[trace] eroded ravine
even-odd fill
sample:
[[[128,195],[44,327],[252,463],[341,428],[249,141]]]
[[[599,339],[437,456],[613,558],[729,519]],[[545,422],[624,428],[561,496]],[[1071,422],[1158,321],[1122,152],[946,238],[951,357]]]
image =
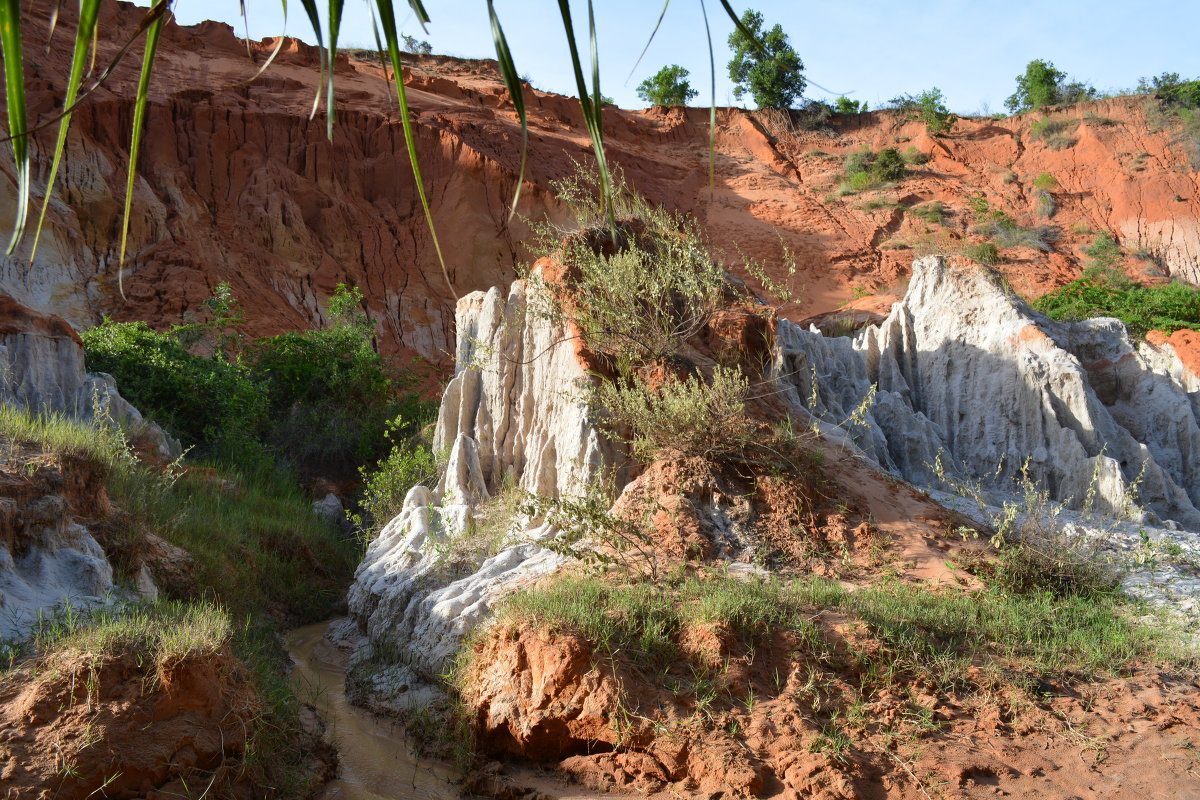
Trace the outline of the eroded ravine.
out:
[[[338,777],[327,785],[322,797],[331,800],[452,800],[461,796],[453,783],[455,777],[452,767],[440,762],[416,757],[411,740],[400,725],[349,704],[344,693],[346,657],[323,639],[330,622],[323,622],[292,630],[285,638],[286,647],[294,663],[292,681],[298,696],[315,707],[326,729],[326,738],[337,748],[339,759]]]

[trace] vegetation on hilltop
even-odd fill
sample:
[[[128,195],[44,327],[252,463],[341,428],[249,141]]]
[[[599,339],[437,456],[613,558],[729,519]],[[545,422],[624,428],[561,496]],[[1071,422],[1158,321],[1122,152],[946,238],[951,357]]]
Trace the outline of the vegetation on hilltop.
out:
[[[734,55],[728,64],[728,74],[734,85],[734,96],[739,99],[749,92],[758,108],[788,109],[802,96],[807,83],[803,75],[804,64],[778,23],[764,33],[762,13],[748,9],[741,18],[739,27],[728,36],[728,44]]]

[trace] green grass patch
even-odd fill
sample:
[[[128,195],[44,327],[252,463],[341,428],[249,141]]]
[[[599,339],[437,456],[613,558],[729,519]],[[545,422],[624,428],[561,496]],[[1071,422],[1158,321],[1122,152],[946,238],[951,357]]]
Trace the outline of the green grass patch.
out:
[[[999,263],[1001,259],[998,248],[994,242],[984,242],[963,248],[962,253],[964,256],[980,264],[987,266],[993,266]]]
[[[997,588],[970,590],[954,587],[933,588],[891,580],[849,593],[838,582],[817,578],[788,581],[741,580],[718,574],[667,582],[616,583],[598,576],[567,576],[512,595],[501,605],[500,616],[522,626],[579,634],[607,655],[622,654],[642,666],[663,670],[681,658],[680,637],[693,625],[721,625],[748,646],[775,632],[789,631],[799,637],[799,650],[822,661],[852,669],[876,676],[921,675],[944,687],[965,684],[970,666],[980,667],[998,676],[1008,672],[1085,679],[1117,673],[1137,663],[1182,664],[1190,659],[1167,630],[1134,620],[1116,594],[1058,595],[1043,591],[1010,592]],[[863,625],[847,639],[816,623],[823,611],[845,615]],[[884,647],[864,647],[863,633]]]
[[[1056,320],[1076,321],[1097,317],[1114,317],[1125,323],[1133,336],[1144,336],[1149,330],[1163,330],[1169,332],[1181,329],[1200,330],[1200,291],[1180,283],[1173,283],[1157,286],[1146,286],[1131,280],[1118,270],[1092,266],[1078,279],[1034,301],[1033,308]]]
[[[945,204],[941,201],[930,201],[913,207],[908,209],[908,213],[930,224],[944,225],[948,216],[948,212]]]
[[[0,649],[8,668],[12,668],[22,654],[79,651],[103,658],[132,652],[144,656],[148,664],[161,665],[188,657],[214,653],[232,641],[233,627],[229,614],[221,607],[208,601],[189,603],[165,600],[151,605],[121,605],[81,611],[67,603],[38,619],[26,640],[5,643]]]
[[[1069,134],[1078,124],[1078,120],[1046,118],[1031,123],[1030,134],[1034,140],[1043,142],[1049,149],[1060,150],[1071,147],[1075,142]]]

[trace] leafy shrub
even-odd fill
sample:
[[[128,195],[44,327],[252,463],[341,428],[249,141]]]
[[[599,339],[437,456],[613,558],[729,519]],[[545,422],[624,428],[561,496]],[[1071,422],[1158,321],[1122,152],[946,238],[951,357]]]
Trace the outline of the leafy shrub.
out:
[[[1017,77],[1017,89],[1004,103],[1011,113],[1019,113],[1051,105],[1072,104],[1097,97],[1097,91],[1092,87],[1080,81],[1066,81],[1066,73],[1058,69],[1050,62],[1039,59],[1035,59],[1028,64],[1024,73]]]
[[[427,404],[409,392],[417,381],[411,373],[403,375],[391,370],[373,346],[374,324],[357,307],[363,297],[359,291],[340,284],[329,302],[329,328],[287,333],[254,342],[244,358],[267,393],[270,421],[265,438],[283,459],[305,474],[353,475],[359,466],[384,456],[387,423],[398,418],[416,421],[428,416]]]
[[[107,318],[99,325],[82,333],[87,369],[113,374],[123,396],[147,416],[154,419],[186,446],[197,448],[197,454],[243,462],[260,457],[257,444],[267,422],[268,406],[266,394],[245,365],[226,359],[222,352],[208,358],[192,355],[172,334],[155,332],[144,322],[115,322]]]
[[[930,155],[919,150],[914,146],[909,146],[905,151],[903,155],[903,159],[906,164],[915,166],[924,165],[932,159]]]
[[[854,100],[844,95],[839,95],[836,100],[833,107],[835,112],[841,114],[855,114],[866,113],[869,109],[866,101]]]
[[[981,264],[991,266],[998,264],[1001,261],[997,245],[991,242],[986,242],[966,247],[962,252],[965,256]]]
[[[535,253],[556,257],[565,268],[566,281],[541,281],[552,302],[543,310],[550,318],[575,323],[590,349],[621,360],[642,363],[671,357],[686,340],[702,329],[720,303],[727,286],[724,270],[709,253],[694,221],[650,205],[618,181],[614,191],[616,216],[622,221],[610,228],[593,192],[596,176],[583,173],[553,184],[560,199],[572,210],[579,232],[564,236],[561,229],[548,224],[536,228]]]
[[[945,97],[939,88],[935,87],[915,95],[907,94],[898,96],[889,101],[888,105],[900,111],[909,117],[922,121],[931,135],[940,135],[950,132],[959,117],[949,111],[945,104]]]
[[[1109,267],[1100,266],[1108,249],[1106,244],[1100,251],[1102,255],[1080,278],[1036,300],[1032,306],[1054,319],[1074,321],[1103,316],[1121,319],[1133,335],[1143,336],[1150,330],[1174,331],[1180,329],[1200,330],[1200,291],[1179,283],[1148,287],[1132,281],[1120,271]]]
[[[1192,80],[1183,80],[1178,73],[1169,73],[1165,72],[1152,78],[1140,78],[1138,84],[1138,91],[1142,93],[1151,93],[1169,103],[1189,108],[1200,108],[1200,78]]]
[[[233,317],[226,313],[235,305],[227,294],[217,293],[214,322],[180,325],[166,333],[155,332],[144,323],[116,323],[109,320],[82,334],[89,369],[112,373],[126,398],[201,456],[221,460],[253,471],[269,466],[268,455],[307,474],[353,475],[360,465],[384,456],[386,423],[394,419],[419,420],[430,415],[429,405],[410,393],[416,377],[391,370],[372,346],[374,325],[356,307],[363,299],[358,290],[339,285],[329,304],[330,327],[320,330],[287,333],[263,339],[241,348],[240,336],[225,332]],[[190,352],[184,342],[212,350],[208,357]],[[236,341],[243,352],[235,356],[226,355]]]
[[[1090,257],[1089,266],[1105,270],[1114,270],[1123,262],[1123,255],[1119,245],[1109,232],[1105,231],[1095,235],[1092,243],[1084,249],[1084,253]]]
[[[654,390],[636,375],[627,382],[601,382],[596,390],[595,400],[609,428],[624,432],[621,436],[630,444],[634,457],[648,463],[658,458],[716,457],[739,453],[749,441],[753,428],[747,416],[744,401],[748,386],[747,379],[736,369],[716,367],[710,382],[695,374],[683,379],[670,379]]]
[[[762,13],[749,9],[741,16],[741,22],[754,38],[747,37],[740,29],[736,29],[728,36],[728,44],[734,55],[728,64],[728,74],[734,85],[734,96],[740,100],[747,93],[751,94],[758,108],[786,109],[792,106],[795,100],[801,97],[806,86],[803,62],[790,44],[780,25],[776,24],[770,30],[764,31]]]
[[[689,71],[681,66],[672,64],[661,68],[656,74],[639,84],[636,91],[639,98],[655,106],[684,106],[698,94],[697,90],[693,89],[688,81]]]
[[[393,442],[389,454],[373,466],[364,466],[360,468],[363,485],[360,501],[361,513],[352,517],[363,539],[368,541],[402,510],[405,498],[410,490],[417,485],[432,487],[436,483],[439,472],[438,460],[430,448],[416,436],[404,434],[411,427],[402,420],[393,420],[389,425],[389,438]]]
[[[877,187],[889,182],[901,180],[907,175],[907,166],[903,157],[896,148],[883,148],[878,154],[866,149],[850,153],[844,160],[844,176],[842,180],[843,187],[855,192]]]

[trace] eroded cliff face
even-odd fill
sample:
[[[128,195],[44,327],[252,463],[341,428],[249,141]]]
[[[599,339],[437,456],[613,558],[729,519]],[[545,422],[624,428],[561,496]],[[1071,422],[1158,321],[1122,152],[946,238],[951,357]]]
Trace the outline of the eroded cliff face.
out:
[[[978,485],[997,504],[1019,490],[1024,475],[1056,501],[1110,519],[1138,517],[1136,528],[1200,551],[1192,531],[1200,529],[1200,385],[1166,338],[1134,345],[1120,322],[1104,319],[1059,324],[1030,309],[995,274],[971,264],[932,257],[915,261],[909,291],[884,320],[848,336],[827,336],[779,319],[763,391],[796,426],[817,428],[831,453],[854,452],[867,462],[851,485],[878,480],[872,473],[889,473],[936,493]],[[650,469],[628,482],[624,459],[599,429],[586,399],[592,378],[570,332],[536,312],[537,292],[518,280],[504,298],[497,289],[470,295],[458,303],[458,373],[445,390],[435,442],[450,458],[435,491],[418,486],[367,552],[350,592],[350,611],[377,651],[402,654],[426,676],[438,675],[472,629],[487,621],[500,597],[560,568],[569,559],[541,545],[559,533],[505,508],[485,550],[465,554],[455,542],[480,540],[481,528],[497,524],[487,510],[505,487],[547,497],[579,497],[605,477],[624,490],[617,508],[644,496],[672,495],[675,510],[659,544],[682,536],[682,548],[749,567],[756,550],[735,519],[737,492],[668,490],[669,485],[690,483],[671,470]],[[1140,535],[1112,527],[1101,533],[1115,541]],[[694,522],[691,540],[674,528],[686,527],[685,516]],[[839,496],[849,502],[855,492],[844,485]],[[903,490],[893,486],[891,503],[899,503]]]
[[[88,327],[104,314],[168,325],[195,311],[219,281],[229,281],[247,308],[250,334],[270,334],[317,324],[336,282],[361,286],[388,352],[416,353],[445,366],[454,347],[453,310],[457,297],[507,281],[525,257],[526,226],[507,213],[520,161],[520,130],[492,62],[415,56],[407,76],[420,157],[453,288],[442,277],[415,193],[393,98],[377,66],[365,59],[338,59],[338,122],[329,142],[322,113],[308,119],[318,78],[316,50],[291,40],[265,75],[248,83],[275,41],[251,43],[255,64],[226,25],[208,23],[190,28],[167,25],[160,50],[139,171],[123,299],[117,289],[117,247],[137,58],[131,58],[79,109],[36,263],[28,264],[29,243],[12,259],[0,259],[0,284],[19,301]],[[1171,128],[1147,117],[1145,98],[1127,98],[1005,119],[963,119],[948,137],[929,137],[922,124],[885,112],[833,118],[817,131],[800,130],[776,114],[719,111],[715,185],[707,183],[707,110],[605,110],[609,158],[644,195],[699,220],[728,264],[738,265],[743,253],[761,261],[776,279],[783,276],[780,240],[796,255],[798,300],[783,313],[794,320],[833,308],[858,287],[873,291],[895,288],[907,275],[914,247],[954,248],[974,222],[965,198],[978,192],[1025,223],[1053,227],[1049,250],[1014,248],[1004,268],[1018,290],[1034,296],[1078,275],[1083,247],[1096,231],[1112,231],[1129,251],[1141,249],[1159,260],[1161,270],[1193,282],[1200,280],[1200,202],[1197,174]],[[560,217],[549,183],[572,173],[572,158],[586,158],[589,143],[573,100],[528,89],[530,155],[519,215]],[[844,154],[889,146],[913,148],[931,158],[895,187],[844,199],[835,194]],[[57,36],[44,56],[48,0],[29,5],[30,101],[34,120],[54,115],[69,61],[69,36]],[[142,15],[134,6],[107,5],[97,60],[104,61]],[[1031,125],[1045,116],[1065,121],[1070,145],[1058,150],[1032,135]],[[1057,178],[1052,219],[1038,217],[1033,180],[1043,172]],[[947,204],[947,225],[928,224],[896,206],[936,200]],[[12,191],[0,195],[0,226],[13,219]],[[49,159],[40,158],[34,195],[41,193]],[[45,154],[55,131],[47,128],[36,139]],[[64,7],[59,29],[69,29],[74,11]]]
[[[921,486],[946,489],[954,482],[981,482],[993,489],[1012,492],[1024,471],[1055,500],[1081,506],[1091,498],[1096,509],[1120,515],[1133,503],[1193,528],[1200,526],[1200,464],[1200,401],[1194,378],[1166,339],[1134,345],[1121,322],[1107,318],[1060,324],[1028,308],[996,275],[969,264],[928,257],[915,262],[908,292],[880,324],[866,326],[851,337],[830,337],[780,321],[773,371],[794,414],[813,414],[835,435],[846,436],[881,466]]]
[[[827,336],[780,319],[766,341],[774,343],[752,413],[821,434],[804,440],[821,455],[781,481],[755,480],[748,461],[732,472],[752,480],[739,485],[715,466],[668,459],[628,471],[588,411],[589,356],[570,341],[570,331],[536,313],[539,291],[522,282],[464,298],[458,306],[459,371],[445,392],[436,440],[451,453],[437,489],[413,488],[401,513],[371,545],[349,594],[353,624],[364,635],[352,660],[348,689],[356,702],[391,711],[425,710],[442,697],[436,681],[466,646],[456,685],[480,753],[548,764],[592,788],[755,795],[772,785],[802,796],[845,799],[885,784],[889,797],[922,797],[923,788],[872,744],[838,761],[816,745],[827,732],[807,698],[815,667],[794,668],[803,644],[787,631],[748,645],[720,624],[689,626],[678,638],[694,677],[712,664],[712,692],[749,699],[710,719],[682,699],[680,688],[626,652],[604,653],[576,630],[548,630],[498,613],[508,593],[588,569],[555,541],[562,531],[530,521],[503,498],[515,488],[552,497],[572,497],[609,474],[621,489],[610,513],[648,519],[656,552],[682,572],[716,564],[727,579],[752,582],[778,574],[832,575],[866,589],[883,568],[872,560],[848,578],[810,557],[814,549],[837,553],[843,567],[865,554],[890,552],[889,573],[923,585],[973,581],[946,562],[981,553],[960,534],[971,523],[887,474],[904,478],[954,507],[954,498],[939,489],[976,483],[998,500],[1015,490],[1023,466],[1055,499],[1078,505],[1092,496],[1092,515],[1059,517],[1117,552],[1151,542],[1169,544],[1189,559],[1200,558],[1193,449],[1197,442],[1197,381],[1164,337],[1135,346],[1114,320],[1058,324],[1029,309],[993,274],[972,264],[930,258],[916,261],[907,294],[883,319],[848,336]],[[1036,725],[991,724],[918,680],[908,701],[889,691],[870,696],[869,710],[883,719],[906,720],[915,702],[947,726],[996,743],[997,760],[963,754],[950,737],[928,742],[927,769],[952,776],[985,769],[1016,786],[1015,763],[1035,763],[1063,743],[1051,737],[1033,744]],[[1126,573],[1123,586],[1193,622],[1200,617],[1200,583],[1187,568],[1163,564]],[[836,614],[831,628],[867,651],[877,646],[854,638],[857,627]],[[857,674],[830,678],[832,696],[850,696]],[[1133,711],[1110,706],[1097,725],[1116,725]],[[700,347],[686,352],[696,365],[708,364]],[[982,515],[988,509],[966,502],[963,512]],[[1110,518],[1143,515],[1131,525]],[[1066,712],[1038,707],[1033,716]],[[1179,705],[1194,719],[1195,703]]]

